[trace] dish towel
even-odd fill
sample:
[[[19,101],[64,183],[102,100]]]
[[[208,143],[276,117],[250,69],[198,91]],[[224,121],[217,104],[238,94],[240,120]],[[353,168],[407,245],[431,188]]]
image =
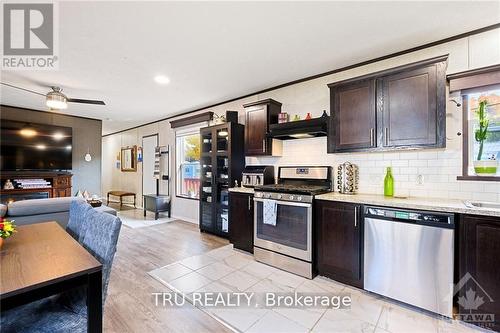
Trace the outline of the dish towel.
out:
[[[269,225],[276,226],[277,216],[277,204],[275,200],[263,200],[263,223]]]

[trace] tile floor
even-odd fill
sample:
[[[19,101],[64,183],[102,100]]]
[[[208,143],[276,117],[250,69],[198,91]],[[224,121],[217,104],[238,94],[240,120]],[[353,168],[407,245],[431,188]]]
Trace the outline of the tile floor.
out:
[[[484,332],[485,331],[451,320],[438,318],[414,308],[408,307],[367,292],[321,277],[309,280],[255,261],[252,256],[233,249],[231,244],[154,270],[148,273],[173,291],[185,293],[196,292],[235,292],[240,291],[261,293],[268,292],[299,292],[343,294],[350,294],[352,301],[351,308],[342,310],[313,308],[200,308],[229,328],[241,332],[288,332],[374,332],[378,333],[423,332],[448,333]]]
[[[144,217],[142,209],[124,209],[116,212],[124,225],[133,229],[138,228],[148,227],[160,224],[171,222],[177,220],[174,218],[169,218],[165,215],[161,214],[158,220],[154,220],[154,214],[150,212],[147,212],[147,216]]]

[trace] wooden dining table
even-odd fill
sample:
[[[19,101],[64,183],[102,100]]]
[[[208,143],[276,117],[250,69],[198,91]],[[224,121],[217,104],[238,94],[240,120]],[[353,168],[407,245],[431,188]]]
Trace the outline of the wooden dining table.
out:
[[[88,332],[102,332],[102,265],[83,247],[75,240],[56,222],[45,222],[35,224],[19,226],[16,232],[10,238],[6,239],[0,252],[0,307],[3,311],[81,286],[87,286],[87,320]]]

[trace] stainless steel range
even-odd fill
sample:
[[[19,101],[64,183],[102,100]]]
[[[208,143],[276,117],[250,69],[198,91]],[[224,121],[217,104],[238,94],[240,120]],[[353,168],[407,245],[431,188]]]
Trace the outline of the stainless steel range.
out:
[[[278,184],[259,186],[255,187],[254,204],[254,255],[256,260],[308,278],[313,278],[312,259],[312,209],[314,196],[320,194],[332,191],[333,184],[331,167],[326,166],[322,167],[279,167],[278,176]]]

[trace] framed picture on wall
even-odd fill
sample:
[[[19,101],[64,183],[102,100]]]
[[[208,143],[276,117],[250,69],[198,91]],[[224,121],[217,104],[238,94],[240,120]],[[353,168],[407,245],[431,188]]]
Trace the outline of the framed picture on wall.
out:
[[[132,146],[134,147],[125,147],[121,149],[121,171],[126,172],[133,172],[137,171],[137,146]]]

